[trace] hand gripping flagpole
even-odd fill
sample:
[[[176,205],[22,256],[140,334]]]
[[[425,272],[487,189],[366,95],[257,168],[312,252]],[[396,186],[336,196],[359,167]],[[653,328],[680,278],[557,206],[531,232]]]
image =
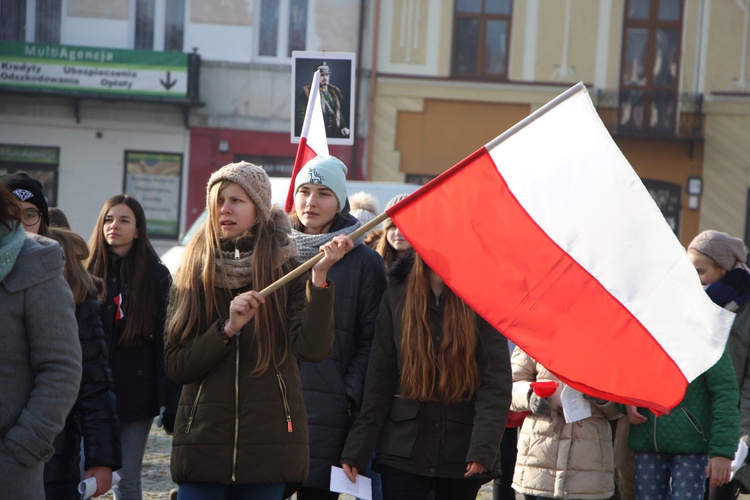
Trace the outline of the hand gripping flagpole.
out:
[[[302,264],[267,287],[260,291],[261,296],[266,297],[280,288],[286,285],[309,270],[324,257],[324,253],[320,252]],[[386,219],[388,218],[388,214],[384,212],[370,221],[358,228],[349,235],[353,241],[364,235]]]

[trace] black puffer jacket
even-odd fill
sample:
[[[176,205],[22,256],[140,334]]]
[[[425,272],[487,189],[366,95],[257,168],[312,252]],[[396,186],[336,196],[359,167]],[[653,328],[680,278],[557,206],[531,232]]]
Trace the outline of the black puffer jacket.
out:
[[[65,428],[54,440],[55,454],[45,466],[44,472],[45,494],[47,499],[64,500],[81,498],[77,488],[80,480],[80,443],[83,436],[86,469],[96,466],[105,466],[117,471],[121,466],[121,450],[112,372],[108,362],[107,351],[99,310],[100,304],[92,293],[77,309],[78,332],[82,351],[82,378],[77,401],[67,418]]]
[[[319,363],[300,362],[300,372],[310,434],[310,471],[305,487],[328,490],[330,483],[330,469],[332,465],[339,465],[342,450],[350,427],[362,403],[365,378],[378,308],[386,285],[385,269],[381,256],[365,245],[360,243],[328,271],[328,278],[336,284],[334,307],[334,334],[333,351],[327,359]],[[342,213],[331,228],[332,232],[358,222],[350,215]]]
[[[102,308],[102,320],[114,379],[118,416],[121,423],[125,423],[148,419],[158,415],[160,407],[167,405],[171,384],[166,377],[163,358],[164,344],[163,336],[166,317],[166,310],[171,279],[168,269],[159,261],[155,261],[142,271],[153,279],[154,298],[157,305],[157,313],[153,319],[156,327],[154,335],[140,346],[129,348],[120,346],[119,342],[127,319],[117,320],[118,307],[114,299],[122,292],[124,305],[128,300],[127,284],[122,282],[120,270],[122,265],[122,258],[110,252],[108,256],[108,269],[106,279],[107,296]]]

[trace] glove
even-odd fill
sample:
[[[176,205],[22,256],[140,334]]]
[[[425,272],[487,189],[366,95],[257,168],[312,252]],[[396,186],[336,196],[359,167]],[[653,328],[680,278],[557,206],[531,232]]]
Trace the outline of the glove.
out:
[[[608,401],[603,399],[596,398],[593,396],[584,393],[583,395],[584,399],[588,401],[592,401],[597,404],[599,405],[603,405],[608,403]]]
[[[166,410],[163,415],[162,420],[163,428],[166,434],[171,435],[174,433],[174,428],[176,413],[172,413]]]
[[[548,416],[550,413],[550,406],[549,402],[546,398],[542,398],[531,392],[529,399],[529,408],[532,413],[536,415],[544,416]]]
[[[163,418],[166,408],[167,407],[164,406],[160,407],[160,411],[155,424],[157,428],[162,428],[163,424]]]

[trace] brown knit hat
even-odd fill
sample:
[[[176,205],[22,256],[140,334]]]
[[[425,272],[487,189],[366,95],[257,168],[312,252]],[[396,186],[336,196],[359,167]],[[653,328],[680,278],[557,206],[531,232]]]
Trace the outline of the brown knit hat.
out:
[[[733,237],[726,233],[713,230],[708,230],[702,232],[694,238],[688,246],[688,250],[693,249],[711,258],[720,266],[726,270],[731,270],[735,268],[737,263],[744,264],[746,261],[746,249],[744,243],[741,239]]]
[[[229,164],[222,167],[211,175],[207,185],[207,199],[212,186],[218,182],[225,180],[235,183],[244,189],[255,205],[258,213],[264,221],[270,220],[270,212],[272,203],[271,190],[271,184],[269,179],[262,167],[243,161],[239,162]]]

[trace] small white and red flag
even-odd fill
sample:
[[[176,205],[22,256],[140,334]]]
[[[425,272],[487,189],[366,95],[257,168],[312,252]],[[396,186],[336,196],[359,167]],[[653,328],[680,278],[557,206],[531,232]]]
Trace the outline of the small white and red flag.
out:
[[[297,174],[308,161],[320,155],[328,155],[329,153],[322,108],[319,94],[320,70],[316,70],[313,76],[304,120],[290,182],[289,189],[284,209],[288,213],[292,212],[294,204],[294,180]]]

